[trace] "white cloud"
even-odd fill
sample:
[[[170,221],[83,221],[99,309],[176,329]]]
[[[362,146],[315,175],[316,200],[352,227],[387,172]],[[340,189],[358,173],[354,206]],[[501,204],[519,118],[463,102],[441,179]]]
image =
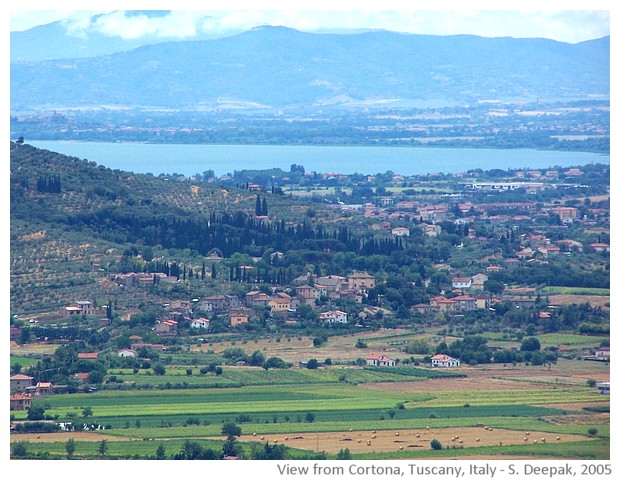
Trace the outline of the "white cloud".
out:
[[[610,35],[610,10],[598,10],[521,11],[513,10],[444,10],[389,9],[312,10],[288,9],[276,10],[174,10],[154,15],[137,12],[117,11],[113,12],[75,11],[31,11],[31,20],[36,22],[46,18],[64,18],[63,23],[73,35],[94,31],[110,36],[132,39],[144,37],[168,39],[190,39],[200,32],[218,34],[249,29],[259,25],[281,25],[305,31],[318,31],[352,29],[381,29],[421,34],[451,35],[456,34],[469,34],[492,37],[501,36],[553,38],[560,41],[575,42]],[[11,28],[26,21],[27,17],[23,12],[11,12]],[[96,13],[107,13],[98,17],[89,18]]]

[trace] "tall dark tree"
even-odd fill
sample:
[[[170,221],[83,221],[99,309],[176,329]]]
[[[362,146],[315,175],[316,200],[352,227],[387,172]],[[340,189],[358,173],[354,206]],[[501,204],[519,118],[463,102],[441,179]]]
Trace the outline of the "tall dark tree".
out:
[[[257,216],[261,216],[262,214],[262,206],[261,202],[260,195],[257,195],[256,200],[255,211],[255,215]]]
[[[261,211],[261,215],[264,216],[268,216],[268,209],[266,197],[263,197],[262,202]]]

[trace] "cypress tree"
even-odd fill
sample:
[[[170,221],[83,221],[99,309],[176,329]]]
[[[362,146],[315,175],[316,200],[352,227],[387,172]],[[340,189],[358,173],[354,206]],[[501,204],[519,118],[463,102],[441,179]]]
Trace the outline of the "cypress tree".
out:
[[[261,214],[263,216],[268,216],[268,208],[267,204],[266,197],[263,197],[262,203]]]
[[[262,214],[262,207],[261,202],[260,195],[257,195],[256,200],[255,211],[255,215],[257,216],[261,216]]]

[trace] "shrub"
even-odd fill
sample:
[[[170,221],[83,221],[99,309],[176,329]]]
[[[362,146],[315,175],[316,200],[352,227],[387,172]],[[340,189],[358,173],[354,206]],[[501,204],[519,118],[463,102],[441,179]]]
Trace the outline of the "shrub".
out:
[[[342,449],[338,452],[337,457],[338,460],[351,460],[352,457],[351,456],[350,450],[347,448],[343,449]]]
[[[443,447],[440,441],[436,439],[433,439],[430,443],[431,448],[434,450],[442,450]]]
[[[26,441],[21,441],[19,442],[13,443],[11,449],[11,457],[22,458],[27,456],[28,454],[28,442]]]

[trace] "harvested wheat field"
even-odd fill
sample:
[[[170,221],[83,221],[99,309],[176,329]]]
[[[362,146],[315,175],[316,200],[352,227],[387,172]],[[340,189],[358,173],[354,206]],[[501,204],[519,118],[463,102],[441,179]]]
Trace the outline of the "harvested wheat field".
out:
[[[267,435],[244,435],[238,438],[244,442],[255,441],[268,442],[272,444],[283,444],[290,447],[314,451],[324,451],[329,454],[336,454],[342,449],[348,448],[351,453],[391,452],[396,451],[429,450],[431,441],[435,439],[442,443],[443,448],[461,448],[487,446],[504,446],[528,443],[536,444],[570,442],[587,440],[588,436],[576,435],[563,435],[559,436],[545,432],[525,432],[480,426],[476,427],[436,428],[403,430],[399,431],[389,430],[337,432],[306,433]]]

